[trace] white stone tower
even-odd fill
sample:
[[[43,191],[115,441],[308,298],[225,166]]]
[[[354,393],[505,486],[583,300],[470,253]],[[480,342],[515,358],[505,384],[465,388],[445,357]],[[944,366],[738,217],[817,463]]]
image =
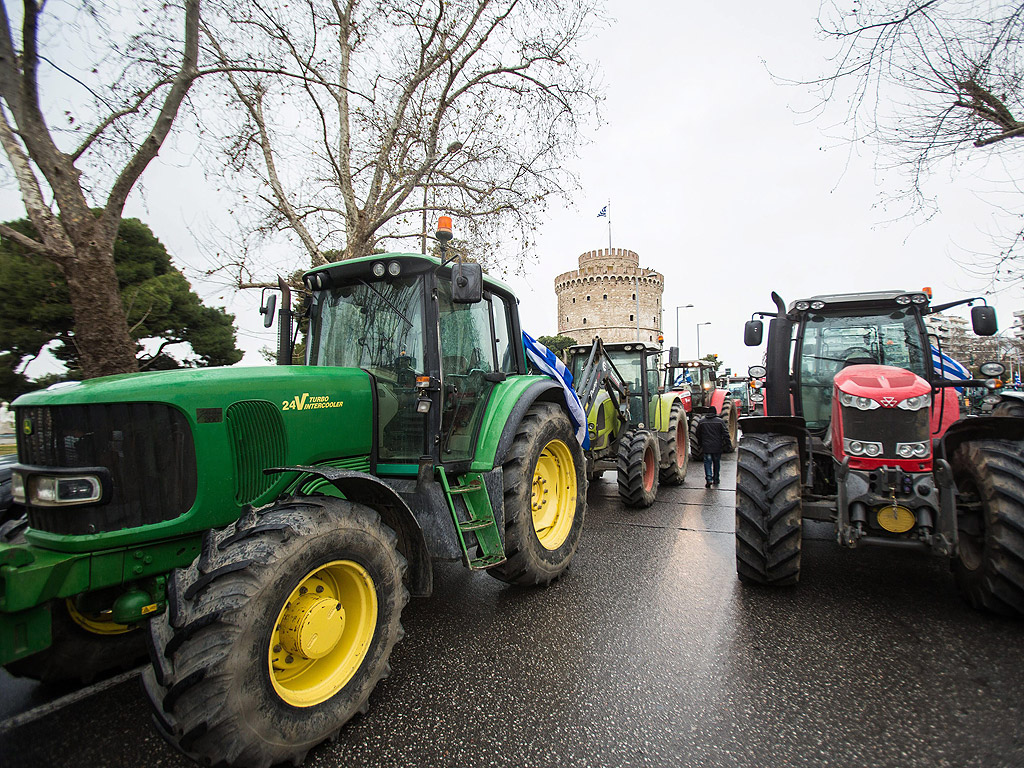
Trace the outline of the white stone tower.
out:
[[[656,346],[661,330],[662,297],[664,286],[663,275],[654,270],[640,267],[638,254],[630,250],[615,248],[585,252],[579,256],[579,269],[558,275],[555,279],[555,290],[558,302],[558,334],[573,337],[579,344],[588,344],[597,334],[606,342],[637,341],[639,328],[639,340]]]

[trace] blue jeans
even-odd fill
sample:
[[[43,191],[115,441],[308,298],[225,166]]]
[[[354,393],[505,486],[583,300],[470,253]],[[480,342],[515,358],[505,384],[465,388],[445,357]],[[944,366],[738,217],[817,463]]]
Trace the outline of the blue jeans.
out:
[[[706,482],[720,483],[720,473],[721,453],[704,453],[703,458]]]

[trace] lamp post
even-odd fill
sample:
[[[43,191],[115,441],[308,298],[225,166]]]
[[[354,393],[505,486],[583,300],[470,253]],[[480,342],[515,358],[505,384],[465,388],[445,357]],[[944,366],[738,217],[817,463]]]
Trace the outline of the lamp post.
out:
[[[702,323],[696,323],[697,337],[697,360],[701,359],[700,356],[700,327],[703,326],[709,325],[712,323],[709,321]]]
[[[679,326],[679,317],[678,313],[679,309],[686,308],[692,308],[695,306],[691,304],[683,305],[676,306],[675,310],[676,314],[676,329],[677,347],[681,348],[681,342]]]

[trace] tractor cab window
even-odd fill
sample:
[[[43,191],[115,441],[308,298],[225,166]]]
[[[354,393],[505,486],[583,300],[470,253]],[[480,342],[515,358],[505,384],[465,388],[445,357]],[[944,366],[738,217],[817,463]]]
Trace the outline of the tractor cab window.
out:
[[[424,359],[423,282],[419,276],[382,281],[368,282],[362,280],[318,293],[311,320],[309,365],[352,367],[364,368],[375,377],[377,384],[379,427],[379,455],[381,459],[416,459],[425,452],[425,416],[416,411],[415,376],[425,374]]]
[[[477,428],[483,416],[492,383],[484,375],[498,370],[496,357],[495,334],[491,316],[491,297],[474,304],[457,304],[452,302],[450,281],[438,280],[442,392],[441,461],[454,461],[472,458]],[[502,333],[498,338],[507,337],[507,333]]]
[[[622,350],[606,350],[608,356],[621,376],[623,383],[629,387],[629,406],[630,422],[635,423],[646,422],[643,393],[643,370],[641,356],[635,352]]]
[[[810,315],[805,318],[799,348],[799,376],[803,416],[809,429],[824,429],[830,421],[833,380],[836,373],[846,366],[860,364],[882,364],[906,369],[928,379],[927,363],[929,359],[916,314],[902,310],[884,310],[869,315],[849,316]]]
[[[491,300],[497,358],[497,370],[511,374],[516,372],[516,366],[514,350],[512,343],[512,329],[507,305],[505,300],[496,295],[492,295]]]

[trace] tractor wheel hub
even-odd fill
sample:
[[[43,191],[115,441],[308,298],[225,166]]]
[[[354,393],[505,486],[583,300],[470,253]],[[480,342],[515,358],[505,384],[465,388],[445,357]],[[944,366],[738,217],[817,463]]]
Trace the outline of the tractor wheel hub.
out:
[[[279,625],[279,635],[281,644],[286,652],[307,659],[316,659],[324,657],[335,647],[341,638],[345,627],[345,612],[340,602],[335,599],[307,593],[293,600],[281,619]]]

